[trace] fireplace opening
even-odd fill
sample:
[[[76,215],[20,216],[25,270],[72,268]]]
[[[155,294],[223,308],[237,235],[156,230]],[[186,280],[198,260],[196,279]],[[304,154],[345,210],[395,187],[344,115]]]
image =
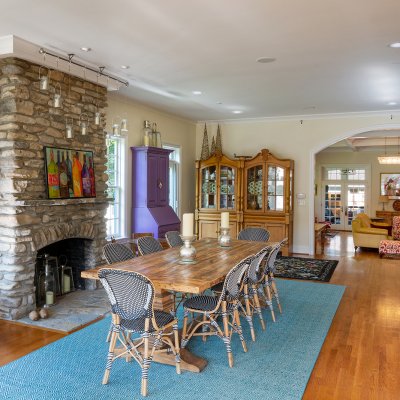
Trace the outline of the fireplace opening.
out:
[[[85,290],[85,280],[81,278],[81,271],[87,269],[94,267],[95,261],[93,240],[78,238],[71,238],[56,242],[40,249],[37,253],[35,268],[36,307],[51,306],[57,302],[57,297],[67,295],[76,290]]]

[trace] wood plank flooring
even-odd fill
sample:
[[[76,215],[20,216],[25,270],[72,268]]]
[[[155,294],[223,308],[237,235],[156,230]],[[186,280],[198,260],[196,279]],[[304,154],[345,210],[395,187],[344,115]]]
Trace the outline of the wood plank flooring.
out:
[[[389,400],[400,399],[400,260],[380,259],[376,251],[363,251],[354,256],[351,234],[341,233],[335,237],[327,240],[324,258],[336,258],[341,259],[330,283],[347,285],[346,290],[311,376],[303,398],[307,400],[352,399],[376,399]],[[5,364],[64,336],[63,334],[23,326],[0,320],[0,366]]]

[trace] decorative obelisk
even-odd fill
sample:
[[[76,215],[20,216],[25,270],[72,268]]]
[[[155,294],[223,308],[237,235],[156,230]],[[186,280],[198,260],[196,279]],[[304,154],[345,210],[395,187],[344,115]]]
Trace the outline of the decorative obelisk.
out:
[[[209,158],[210,156],[208,139],[207,128],[205,123],[203,138],[202,148],[200,160],[205,160]]]
[[[220,128],[219,123],[218,125],[216,138],[215,151],[218,154],[222,154],[222,142]]]

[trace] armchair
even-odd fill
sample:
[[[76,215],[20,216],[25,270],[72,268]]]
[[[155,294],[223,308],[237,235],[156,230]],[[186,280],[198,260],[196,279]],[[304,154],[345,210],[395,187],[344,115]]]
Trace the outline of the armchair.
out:
[[[398,257],[400,254],[400,216],[393,217],[392,238],[394,240],[381,240],[379,248],[379,253],[380,257],[385,255],[390,256],[394,256]]]
[[[356,217],[361,219],[361,221],[362,227],[369,228],[374,228],[387,229],[388,231],[389,232],[391,228],[391,225],[385,222],[379,222],[371,221],[370,217],[367,214],[363,213],[358,213]]]
[[[360,247],[379,248],[380,242],[389,238],[387,229],[375,228],[370,226],[366,226],[369,219],[366,215],[359,214],[352,222],[352,228],[354,245],[355,251]],[[366,216],[368,220],[365,218]]]

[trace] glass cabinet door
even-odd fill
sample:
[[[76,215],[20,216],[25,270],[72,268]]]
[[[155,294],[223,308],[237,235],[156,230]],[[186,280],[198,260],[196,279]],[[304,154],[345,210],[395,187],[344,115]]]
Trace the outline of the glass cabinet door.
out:
[[[216,195],[217,188],[216,187],[216,166],[210,166],[202,169],[201,172],[201,208],[216,208],[217,204]]]
[[[246,208],[252,210],[262,210],[263,206],[263,165],[258,165],[247,169],[247,201]]]
[[[279,167],[270,165],[268,167],[268,178],[267,185],[268,189],[267,210],[274,211],[284,211],[284,178],[285,172],[284,168]]]
[[[222,165],[220,168],[220,191],[219,195],[220,203],[220,209],[235,209],[235,175],[236,169],[231,167]]]

